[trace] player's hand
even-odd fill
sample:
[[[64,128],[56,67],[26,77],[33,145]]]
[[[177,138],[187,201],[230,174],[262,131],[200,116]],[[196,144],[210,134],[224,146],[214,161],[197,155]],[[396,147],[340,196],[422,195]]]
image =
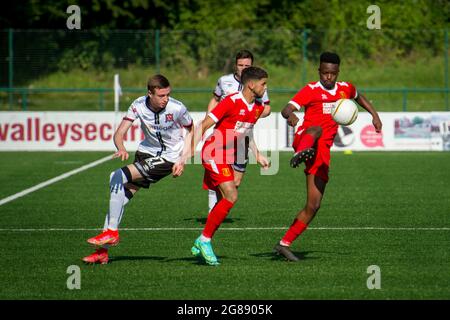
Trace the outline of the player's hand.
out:
[[[181,176],[184,170],[184,165],[185,167],[184,161],[182,162],[178,161],[180,162],[175,163],[173,167],[172,168],[172,174],[174,178]]]
[[[270,163],[268,159],[266,157],[259,153],[257,159],[258,164],[264,169],[266,170],[269,169],[270,165]]]
[[[118,158],[120,157],[122,161],[127,160],[129,157],[129,155],[127,151],[125,150],[119,150],[115,153],[114,154],[112,158],[115,159],[113,158]]]
[[[293,113],[291,113],[291,114],[287,120],[288,125],[289,125],[293,127],[295,127],[297,124],[299,120],[299,118]]]
[[[373,117],[372,122],[374,126],[377,133],[380,133],[382,129],[382,123],[379,117],[377,116],[378,117]]]

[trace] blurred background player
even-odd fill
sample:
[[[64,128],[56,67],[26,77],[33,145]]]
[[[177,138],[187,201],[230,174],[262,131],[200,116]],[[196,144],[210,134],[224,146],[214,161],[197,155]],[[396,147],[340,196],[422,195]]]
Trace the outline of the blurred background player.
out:
[[[91,244],[99,247],[96,252],[82,259],[87,263],[100,263],[104,264],[108,262],[108,247],[117,245],[119,241],[118,227],[123,215],[125,206],[140,188],[147,188],[170,174],[174,177],[180,176],[183,172],[186,159],[191,156],[191,144],[193,132],[192,126],[193,121],[184,104],[170,97],[171,90],[169,81],[163,75],[155,75],[148,80],[148,94],[137,99],[132,103],[114,135],[114,141],[117,151],[112,158],[119,158],[123,161],[128,159],[129,155],[125,148],[123,141],[124,136],[130,128],[135,120],[139,119],[141,123],[141,128],[146,138],[140,143],[135,155],[134,163],[116,170],[110,175],[110,202],[102,234],[86,240]],[[184,137],[184,127],[189,133]]]
[[[372,122],[377,133],[381,132],[382,123],[375,109],[365,97],[357,92],[356,88],[350,82],[336,82],[339,72],[340,58],[336,53],[325,52],[320,55],[319,77],[320,81],[310,83],[301,89],[285,107],[282,111],[283,117],[287,119],[288,124],[295,127],[300,119],[293,113],[304,107],[305,111],[304,121],[297,130],[294,139],[293,146],[295,153],[290,162],[291,167],[295,168],[305,161],[306,167],[304,171],[306,175],[307,193],[306,205],[298,214],[294,221],[284,236],[274,248],[275,252],[282,255],[290,261],[296,261],[300,259],[294,255],[289,248],[291,244],[307,227],[319,209],[328,179],[328,175],[330,160],[330,150],[337,132],[338,126],[331,116],[331,106],[338,100],[343,98],[353,99],[373,116]]]
[[[263,69],[255,67],[248,67],[242,73],[242,79],[243,87],[242,91],[229,95],[212,110],[195,131],[194,147],[198,144],[204,133],[211,127],[216,124],[212,135],[207,138],[202,149],[202,164],[205,170],[203,185],[205,189],[213,190],[218,193],[220,199],[208,216],[203,232],[195,241],[191,251],[193,255],[197,256],[201,255],[209,265],[218,265],[219,263],[213,251],[211,244],[212,237],[236,202],[238,197],[238,192],[234,177],[235,173],[233,165],[240,145],[239,141],[248,137],[252,138],[252,130],[260,115],[264,110],[264,105],[256,99],[262,97],[267,87],[267,73]],[[258,152],[256,156],[257,162],[266,170],[269,166],[268,160]]]
[[[235,60],[234,73],[225,75],[219,78],[211,100],[210,101],[207,108],[206,118],[211,111],[215,108],[220,101],[230,94],[242,91],[243,87],[241,80],[241,75],[243,70],[253,65],[254,59],[253,54],[248,50],[241,50],[236,55]],[[246,170],[248,159],[248,149],[249,147],[256,156],[257,152],[257,148],[253,140],[245,147],[246,141],[242,141],[244,147],[240,150],[244,151],[242,155],[240,154],[237,160],[233,165],[233,168],[235,172],[235,182],[237,187],[239,187]],[[260,116],[262,118],[267,117],[271,112],[269,96],[268,98],[267,88],[262,97],[255,98],[264,105],[264,110]],[[209,213],[218,201],[218,196],[214,190],[208,190],[208,201]]]

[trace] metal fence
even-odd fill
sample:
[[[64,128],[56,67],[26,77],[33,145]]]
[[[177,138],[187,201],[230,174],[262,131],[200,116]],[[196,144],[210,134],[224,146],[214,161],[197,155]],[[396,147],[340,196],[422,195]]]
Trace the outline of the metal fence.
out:
[[[210,97],[214,82],[207,88],[195,80],[197,74],[203,77],[214,72],[231,72],[235,53],[242,48],[250,49],[255,55],[258,65],[266,66],[270,70],[296,70],[295,75],[289,74],[270,83],[271,100],[286,102],[296,90],[307,82],[316,79],[316,66],[319,54],[324,50],[333,50],[340,53],[344,65],[364,67],[367,63],[377,64],[391,72],[406,59],[422,58],[439,59],[437,69],[430,69],[430,78],[414,77],[414,73],[388,88],[384,85],[381,69],[379,84],[366,85],[360,90],[369,93],[372,98],[385,104],[393,104],[383,111],[399,110],[449,110],[449,72],[448,61],[449,49],[448,30],[369,30],[361,28],[341,30],[213,30],[205,32],[191,30],[175,31],[149,30],[0,30],[0,110],[45,110],[49,100],[59,104],[58,110],[109,110],[112,105],[112,91],[110,87],[96,84],[86,87],[84,83],[62,84],[57,82],[39,87],[32,85],[53,72],[69,73],[75,70],[99,70],[108,71],[112,74],[128,68],[143,68],[149,74],[174,69],[190,78],[189,85],[174,91],[195,105],[205,105]],[[133,93],[141,92],[140,80],[124,90],[126,103]],[[345,74],[365,79],[356,69]],[[398,77],[397,73],[388,77]]]

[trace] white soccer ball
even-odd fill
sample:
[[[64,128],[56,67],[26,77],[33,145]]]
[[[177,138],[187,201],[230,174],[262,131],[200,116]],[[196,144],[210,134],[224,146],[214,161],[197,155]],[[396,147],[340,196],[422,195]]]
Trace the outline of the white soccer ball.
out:
[[[339,99],[334,105],[331,110],[331,114],[334,121],[341,125],[345,126],[350,125],[357,119],[358,115],[358,108],[355,102],[351,99]]]

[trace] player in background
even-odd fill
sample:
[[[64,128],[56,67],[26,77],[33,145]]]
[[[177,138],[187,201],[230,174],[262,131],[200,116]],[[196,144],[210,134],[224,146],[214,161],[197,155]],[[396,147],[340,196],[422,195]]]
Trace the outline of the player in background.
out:
[[[382,124],[378,114],[372,105],[363,95],[359,94],[354,86],[348,82],[336,82],[339,73],[340,59],[336,53],[325,52],[320,55],[319,81],[310,83],[301,89],[285,107],[282,111],[282,115],[291,126],[295,127],[300,119],[293,113],[304,107],[305,111],[304,121],[296,131],[293,143],[295,153],[290,162],[291,167],[296,168],[304,161],[306,166],[304,171],[306,175],[307,197],[305,206],[297,215],[287,232],[275,247],[275,252],[283,256],[290,261],[297,261],[300,259],[294,255],[290,249],[291,243],[305,230],[316,214],[320,207],[325,188],[329,178],[330,150],[337,132],[338,126],[331,116],[331,106],[338,100],[343,98],[353,99],[372,115],[372,122],[377,133],[381,132]]]
[[[252,138],[252,130],[259,117],[264,110],[264,105],[256,99],[262,97],[267,87],[268,74],[263,69],[255,67],[248,67],[242,73],[241,79],[243,86],[242,91],[229,95],[214,108],[195,130],[194,141],[194,149],[206,131],[215,124],[214,130],[204,143],[202,150],[202,164],[205,170],[202,188],[216,191],[220,199],[208,216],[203,232],[195,241],[191,251],[194,256],[202,256],[208,265],[218,265],[219,263],[213,251],[211,244],[211,239],[237,200],[238,192],[234,177],[235,173],[233,166],[241,141],[247,137]],[[269,166],[268,160],[258,152],[256,156],[257,162],[266,170]]]
[[[218,103],[228,95],[240,91],[242,91],[243,87],[241,80],[241,75],[243,70],[253,65],[254,59],[253,54],[247,50],[241,50],[236,55],[235,60],[234,73],[225,75],[219,78],[217,84],[207,108],[206,118],[211,111],[216,107]],[[235,172],[235,183],[238,188],[246,171],[246,169],[248,162],[248,149],[249,147],[256,156],[257,152],[257,147],[253,140],[246,149],[242,149],[245,153],[239,158],[237,162],[232,165]],[[264,110],[260,116],[262,118],[266,117],[271,113],[270,102],[267,91],[267,88],[262,97],[256,99],[264,105]],[[218,201],[218,196],[214,190],[208,190],[208,201],[209,213],[211,211]]]
[[[170,97],[171,88],[168,79],[161,75],[155,75],[149,79],[147,86],[148,94],[137,99],[132,103],[114,135],[114,141],[117,151],[112,158],[119,158],[123,161],[128,159],[129,155],[123,143],[124,136],[130,128],[135,120],[139,119],[141,123],[141,128],[146,138],[140,143],[135,155],[134,163],[125,166],[111,173],[110,178],[110,197],[109,210],[106,217],[102,233],[86,241],[98,247],[94,253],[82,259],[87,263],[108,263],[108,247],[119,244],[119,237],[118,228],[123,216],[125,206],[140,188],[147,188],[170,174],[177,177],[182,175],[186,160],[191,156],[191,145],[193,133],[193,121],[184,104]],[[184,128],[188,132],[184,138]]]

